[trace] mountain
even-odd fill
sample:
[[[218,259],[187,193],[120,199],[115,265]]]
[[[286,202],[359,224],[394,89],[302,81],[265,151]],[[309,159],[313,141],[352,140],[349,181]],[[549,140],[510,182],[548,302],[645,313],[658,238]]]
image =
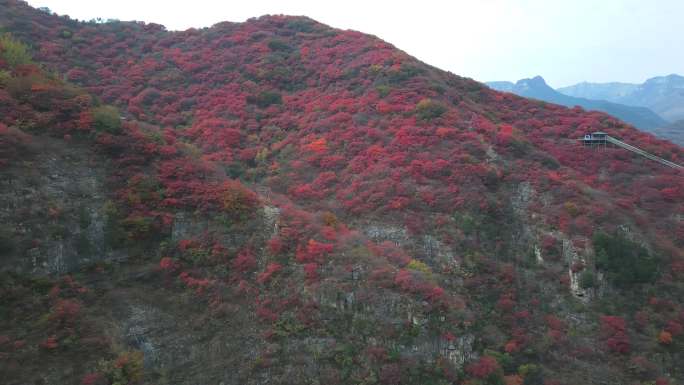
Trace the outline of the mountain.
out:
[[[684,77],[674,74],[666,76],[654,77],[641,84],[615,83],[583,83],[558,89],[562,93],[571,96],[606,100],[616,103],[649,108],[665,119],[671,122],[684,119]]]
[[[623,99],[634,92],[639,86],[638,84],[616,82],[602,83],[595,83],[584,82],[571,86],[558,88],[557,91],[563,94],[575,97],[598,100],[604,100],[619,103],[617,100]]]
[[[516,84],[508,81],[494,81],[492,82],[488,82],[486,83],[489,87],[499,91],[506,92],[513,92],[515,85]]]
[[[666,125],[665,121],[655,113],[647,108],[641,107],[633,107],[610,102],[602,100],[593,100],[570,96],[561,93],[548,86],[542,77],[538,76],[531,79],[523,79],[514,84],[507,82],[488,82],[487,85],[494,89],[501,91],[510,92],[522,96],[571,107],[576,106],[589,110],[603,111],[637,127],[648,131]]]
[[[675,163],[684,164],[684,150],[600,112],[564,107],[493,90],[477,82],[434,68],[370,34],[332,28],[305,17],[269,16],[177,32],[144,22],[83,22],[37,10],[18,0],[0,0],[0,40],[0,376],[6,384],[414,384],[582,384],[681,383],[683,379],[684,267],[684,177],[681,172],[617,148],[586,148],[576,139],[598,129]]]
[[[681,146],[684,146],[684,120],[680,120],[666,126],[653,130],[653,134],[659,137],[667,139]]]

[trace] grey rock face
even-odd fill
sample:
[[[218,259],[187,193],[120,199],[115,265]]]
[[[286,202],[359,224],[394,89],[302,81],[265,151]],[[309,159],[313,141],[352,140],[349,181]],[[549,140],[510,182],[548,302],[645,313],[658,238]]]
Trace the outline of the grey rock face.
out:
[[[107,200],[105,182],[105,164],[90,148],[71,143],[67,144],[53,139],[49,140],[37,138],[41,151],[27,161],[11,164],[8,169],[3,170],[0,185],[0,220],[5,234],[10,234],[13,245],[12,250],[0,260],[0,269],[41,275],[65,273],[83,264],[107,258],[105,247],[105,228],[106,218],[103,209]]]
[[[371,239],[378,242],[389,241],[399,246],[404,245],[409,242],[408,232],[405,228],[394,226],[390,226],[378,224],[374,224],[366,227],[363,232]]]

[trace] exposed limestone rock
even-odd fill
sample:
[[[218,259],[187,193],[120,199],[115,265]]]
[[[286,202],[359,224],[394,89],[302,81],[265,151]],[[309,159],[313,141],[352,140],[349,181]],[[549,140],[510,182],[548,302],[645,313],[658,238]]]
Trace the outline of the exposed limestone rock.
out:
[[[0,222],[11,235],[15,246],[12,252],[0,259],[0,270],[10,270],[37,275],[58,274],[69,272],[84,264],[109,258],[105,249],[105,217],[101,209],[106,202],[107,190],[105,186],[106,164],[88,147],[35,136],[35,145],[41,148],[40,152],[26,154],[28,160],[11,164],[0,175],[0,202],[4,202],[0,210]]]
[[[145,366],[149,367],[157,364],[159,360],[159,349],[149,337],[152,328],[154,324],[160,317],[156,310],[150,307],[132,306],[130,310],[130,314],[125,324],[125,337],[129,344],[136,348],[144,353]]]
[[[425,234],[419,237],[413,237],[409,235],[407,230],[401,227],[378,224],[373,224],[363,228],[364,234],[376,242],[390,241],[398,246],[404,247],[413,252],[412,256],[424,260],[432,265],[451,265],[454,267],[458,266],[458,262],[456,258],[456,253],[432,234]]]
[[[518,188],[516,192],[513,196],[511,200],[513,207],[517,214],[524,214],[527,207],[531,201],[534,195],[534,190],[529,182],[521,182],[518,186]]]
[[[453,364],[460,369],[464,367],[466,363],[477,359],[477,354],[473,351],[473,346],[475,339],[474,335],[470,334],[466,334],[459,337],[452,341],[449,341],[445,339],[441,339],[441,355],[448,359]]]
[[[274,206],[270,206],[266,205],[263,209],[264,224],[265,228],[270,235],[273,235],[278,233],[279,226],[278,221],[281,212],[280,208]]]
[[[544,260],[539,245],[535,244],[534,247],[534,253],[537,264],[542,265],[544,264]]]
[[[422,237],[422,247],[424,255],[427,260],[444,264],[453,264],[455,261],[455,254],[451,248],[445,245],[434,236],[427,234]]]
[[[586,259],[577,252],[570,240],[564,238],[563,243],[563,259],[568,263],[568,272],[570,280],[570,289],[573,296],[583,302],[590,302],[590,291],[580,287],[580,279],[581,271],[573,272],[572,267],[576,264],[586,264]]]
[[[486,152],[487,157],[489,162],[494,162],[498,160],[499,160],[500,157],[499,156],[493,148],[492,146],[488,146]]]
[[[400,227],[376,224],[374,225],[370,225],[363,229],[364,234],[373,240],[378,242],[389,241],[394,243],[399,246],[403,246],[409,242],[409,238],[407,230]]]
[[[203,218],[199,218],[190,213],[182,212],[177,212],[174,218],[171,234],[172,241],[176,242],[183,239],[189,239],[198,236],[207,230],[208,226],[208,221]]]

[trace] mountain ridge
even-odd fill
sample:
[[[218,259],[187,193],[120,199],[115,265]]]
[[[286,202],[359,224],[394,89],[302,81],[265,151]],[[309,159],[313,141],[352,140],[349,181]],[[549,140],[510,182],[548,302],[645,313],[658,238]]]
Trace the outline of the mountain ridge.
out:
[[[640,84],[618,83],[583,83],[558,89],[558,91],[567,95],[585,97],[593,99],[599,98],[618,103],[634,106],[640,106],[650,108],[671,123],[677,120],[684,119],[684,77],[677,74],[669,74],[671,75],[653,77]]]
[[[521,79],[515,84],[508,82],[491,82],[485,83],[491,87],[501,91],[511,92],[521,96],[533,98],[570,107],[578,105],[588,110],[597,110],[605,112],[615,116],[627,122],[645,130],[649,130],[666,125],[666,121],[661,118],[655,113],[644,107],[632,107],[628,106],[601,100],[593,100],[565,95],[548,86],[541,76],[537,76],[529,79]]]

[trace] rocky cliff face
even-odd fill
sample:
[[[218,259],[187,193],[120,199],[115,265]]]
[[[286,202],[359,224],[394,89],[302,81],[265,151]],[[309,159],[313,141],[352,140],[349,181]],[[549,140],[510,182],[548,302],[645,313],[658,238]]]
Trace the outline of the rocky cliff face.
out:
[[[4,169],[0,199],[3,206],[0,212],[0,219],[6,231],[11,230],[11,251],[0,261],[2,270],[44,275],[63,274],[107,258],[117,258],[107,250],[105,237],[107,220],[106,205],[108,198],[105,183],[107,160],[84,145],[41,137],[36,137],[21,162],[16,162]]]

